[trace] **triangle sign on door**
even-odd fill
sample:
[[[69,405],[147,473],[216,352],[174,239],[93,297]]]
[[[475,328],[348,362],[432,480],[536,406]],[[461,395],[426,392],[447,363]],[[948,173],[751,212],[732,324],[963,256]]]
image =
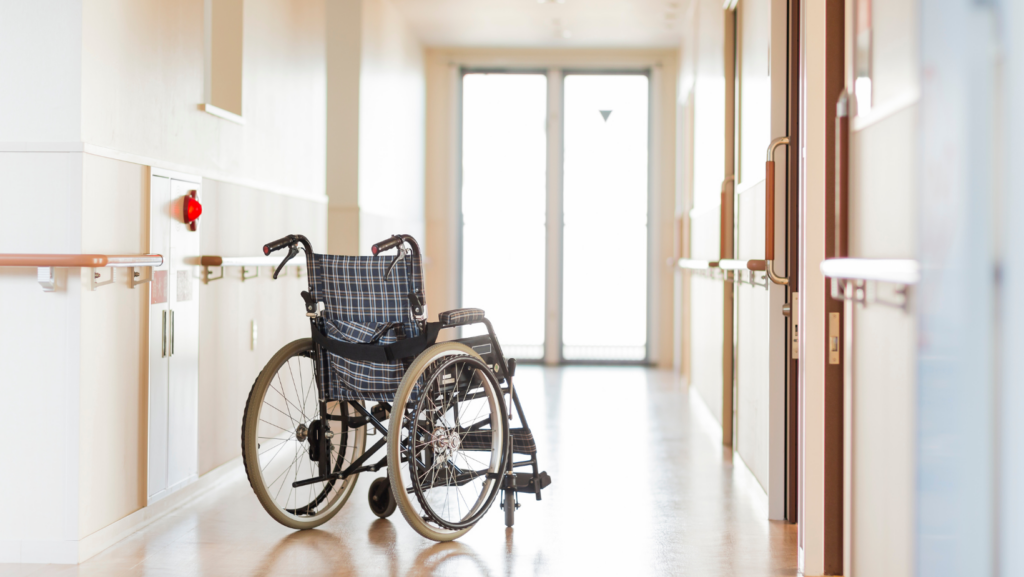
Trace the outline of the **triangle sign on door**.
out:
[[[605,122],[606,122],[612,112],[612,110],[601,110],[599,111],[603,118]]]

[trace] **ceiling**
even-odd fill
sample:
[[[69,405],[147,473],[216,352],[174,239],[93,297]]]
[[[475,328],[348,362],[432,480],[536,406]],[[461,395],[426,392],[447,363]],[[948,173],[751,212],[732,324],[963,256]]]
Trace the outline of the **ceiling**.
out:
[[[428,46],[450,46],[540,48],[545,47],[575,48],[596,47],[677,47],[679,42],[681,11],[688,3],[684,0],[393,0],[423,43]]]

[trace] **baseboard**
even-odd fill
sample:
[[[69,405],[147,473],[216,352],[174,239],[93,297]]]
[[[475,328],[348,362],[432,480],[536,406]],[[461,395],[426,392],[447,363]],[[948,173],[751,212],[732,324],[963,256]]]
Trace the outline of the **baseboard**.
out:
[[[137,511],[80,540],[78,544],[78,563],[83,562],[188,503],[225,484],[243,477],[244,473],[240,456],[199,477],[196,481]],[[43,562],[68,562],[66,561],[39,561]]]

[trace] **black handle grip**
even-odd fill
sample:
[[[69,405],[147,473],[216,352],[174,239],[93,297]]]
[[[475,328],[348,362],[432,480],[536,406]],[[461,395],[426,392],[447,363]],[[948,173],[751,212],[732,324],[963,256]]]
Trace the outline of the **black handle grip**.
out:
[[[385,240],[372,245],[371,250],[373,255],[375,256],[382,252],[398,246],[403,243],[403,237],[396,235]]]
[[[283,238],[264,245],[263,252],[268,257],[271,253],[286,247],[295,242],[295,235],[289,235]]]

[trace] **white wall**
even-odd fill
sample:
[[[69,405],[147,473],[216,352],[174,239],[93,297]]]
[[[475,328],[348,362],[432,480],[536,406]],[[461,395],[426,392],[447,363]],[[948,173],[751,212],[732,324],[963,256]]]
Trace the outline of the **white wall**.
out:
[[[914,573],[914,529],[917,513],[914,505],[916,425],[916,369],[914,361],[918,344],[917,315],[879,306],[846,306],[846,315],[852,327],[852,340],[844,346],[849,376],[845,385],[848,392],[849,478],[849,574],[856,576],[907,576]],[[873,30],[872,61],[874,104],[871,113],[863,110],[851,117],[848,252],[851,257],[880,258],[918,258],[917,232],[919,192],[917,131],[918,127],[918,3],[914,0],[900,0],[873,4]],[[882,296],[896,300],[892,286],[882,286]]]
[[[286,191],[303,196],[323,196],[325,188],[325,115],[326,93],[324,1],[246,0],[245,9],[243,68],[244,126],[198,110],[204,98],[203,0],[140,2],[133,0],[99,0],[87,3],[83,12],[82,89],[82,138],[92,145],[186,167],[186,171],[225,180],[239,180],[255,188]]]
[[[81,287],[76,270],[57,272],[59,292],[43,293],[36,281],[34,268],[0,269],[0,434],[9,441],[0,445],[0,462],[4,463],[0,486],[0,562],[57,560],[67,562],[77,560],[78,506],[79,349],[81,318]],[[0,118],[0,199],[8,209],[0,211],[0,253],[80,253],[82,249],[82,147],[72,153],[67,146],[49,144],[80,141],[81,130],[81,82],[82,2],[75,0],[30,2],[0,1],[0,107],[6,111]],[[17,442],[26,437],[26,431],[35,431],[32,443]],[[48,447],[47,459],[40,459],[39,447]]]
[[[0,212],[0,252],[136,254],[148,251],[149,165],[201,175],[209,192],[200,226],[203,249],[231,256],[255,255],[264,242],[291,232],[307,234],[320,249],[326,244],[325,149],[326,87],[324,1],[248,0],[245,9],[244,126],[200,111],[204,91],[203,0],[145,2],[114,0],[91,2],[0,2],[0,102],[13,113],[0,118],[0,194],[5,205],[18,208]],[[126,270],[115,270],[115,284],[89,291],[89,270],[59,269],[57,291],[45,294],[34,280],[35,269],[0,269],[0,395],[0,430],[9,439],[34,430],[33,444],[6,443],[0,450],[5,470],[33,471],[31,475],[6,475],[0,483],[0,562],[76,562],[102,548],[115,522],[122,523],[145,506],[148,396],[147,317],[149,285],[129,289]],[[201,307],[207,311],[201,328],[200,473],[208,471],[238,455],[238,423],[253,375],[279,345],[305,334],[296,278],[271,285],[265,278],[244,285],[231,278],[201,289]],[[257,351],[247,351],[249,323],[254,317],[264,328]],[[53,447],[44,458],[37,447]]]
[[[425,146],[425,110],[426,100],[424,50],[401,15],[390,0],[368,0],[363,3],[362,64],[360,79],[359,140],[359,192],[360,224],[358,254],[369,254],[370,245],[397,233],[410,234],[425,243],[424,180]]]
[[[426,86],[423,48],[391,0],[364,0],[357,2],[329,2],[327,14],[329,26],[333,32],[328,39],[328,66],[330,73],[328,92],[328,193],[330,197],[330,252],[337,254],[369,254],[370,245],[397,233],[410,234],[425,243],[424,181],[426,135]]]
[[[0,444],[0,462],[4,463],[0,486],[0,562],[72,562],[77,561],[79,448],[79,372],[82,287],[77,269],[57,270],[58,292],[44,293],[36,282],[35,268],[0,269],[0,417],[0,434],[10,441]],[[53,253],[78,253],[82,251],[81,191],[83,154],[79,153],[0,152],[0,174],[3,180],[2,200],[18,209],[0,211],[0,253],[48,252]],[[46,458],[41,460],[39,447],[47,447]],[[32,443],[22,442],[31,430]],[[31,474],[13,473],[32,470]]]
[[[74,142],[80,140],[82,111],[81,102],[82,56],[81,52],[83,4],[81,0],[41,0],[30,2],[3,0],[0,4],[0,38],[3,45],[0,55],[0,109],[6,111],[0,118],[0,142]]]
[[[693,188],[692,199],[685,199],[681,210],[686,211],[689,222],[689,258],[715,261],[720,259],[721,184],[725,176],[724,138],[725,134],[724,20],[726,13],[716,0],[693,2],[690,12],[683,21],[687,41],[680,59],[682,77],[691,77],[693,82],[682,87],[679,100],[692,102],[695,111],[693,122],[691,171],[684,176]],[[724,283],[693,275],[690,282],[690,384],[694,386],[720,425],[722,421],[723,393]]]

